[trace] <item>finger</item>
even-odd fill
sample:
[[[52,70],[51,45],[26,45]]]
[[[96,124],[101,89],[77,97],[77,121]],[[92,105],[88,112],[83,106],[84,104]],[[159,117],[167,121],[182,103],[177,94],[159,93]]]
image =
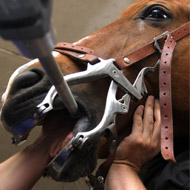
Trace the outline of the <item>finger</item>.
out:
[[[143,123],[142,118],[144,110],[144,106],[142,105],[140,105],[136,110],[133,117],[133,121],[132,132],[134,134],[138,134],[136,135],[141,134],[142,134],[143,128]]]
[[[152,135],[153,129],[154,120],[153,116],[154,102],[154,98],[153,96],[149,96],[146,101],[145,106],[144,114],[143,123],[143,135],[146,137],[150,137],[148,136]]]
[[[161,120],[160,109],[160,105],[158,100],[155,100],[154,113],[155,120],[153,134],[152,138],[154,141],[159,140],[160,140],[161,126]]]

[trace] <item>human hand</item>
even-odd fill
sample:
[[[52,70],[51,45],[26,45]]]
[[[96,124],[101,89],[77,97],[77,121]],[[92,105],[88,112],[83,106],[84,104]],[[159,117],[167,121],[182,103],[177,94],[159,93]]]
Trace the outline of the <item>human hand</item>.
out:
[[[75,120],[70,118],[69,114],[65,111],[62,111],[58,110],[60,111],[55,111],[49,114],[47,118],[45,118],[43,125],[42,131],[38,139],[39,139],[45,142],[48,147],[48,152],[51,158],[55,157],[62,148],[62,147],[66,145],[67,143],[73,136],[72,132],[73,128],[74,125],[76,121]],[[63,117],[64,114],[64,119]]]
[[[142,166],[143,165],[153,158],[155,155],[159,153],[160,149],[160,107],[159,102],[158,100],[154,100],[154,96],[149,96],[145,104],[145,107],[141,105],[137,108],[134,114],[133,120],[132,133],[123,140],[118,147],[116,153],[115,159],[112,164],[125,164],[133,168],[134,170],[139,171]]]

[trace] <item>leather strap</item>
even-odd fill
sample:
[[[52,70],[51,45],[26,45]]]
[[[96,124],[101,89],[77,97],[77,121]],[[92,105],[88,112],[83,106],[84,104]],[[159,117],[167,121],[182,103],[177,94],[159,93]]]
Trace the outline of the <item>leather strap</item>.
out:
[[[54,51],[56,51],[65,55],[66,55],[72,59],[81,62],[86,65],[86,64],[90,62],[91,64],[95,64],[95,63],[99,62],[99,60],[97,56],[95,56],[95,52],[92,50],[88,48],[81,46],[77,46],[69,43],[63,42],[62,44],[62,42],[55,45]]]
[[[95,55],[95,52],[92,50],[88,48],[81,46],[77,46],[73,44],[65,42],[60,42],[56,44],[55,49],[57,48],[65,50],[69,50],[73,51],[77,52],[75,51],[82,53],[86,53],[90,54]]]
[[[62,43],[63,42],[56,44],[55,48],[54,50],[59,52],[70,57],[71,59],[76,60],[83,63],[83,64],[87,64],[89,61],[92,65],[100,61],[99,60],[94,51],[88,48],[82,47],[83,46],[78,46],[68,43],[64,42]],[[137,50],[125,56],[120,58],[115,61],[115,65],[121,70],[126,68],[143,59],[153,54],[157,51],[154,46],[154,41]],[[188,34],[190,33],[190,22],[187,22],[186,24],[170,33],[172,35],[174,40],[177,41],[184,37]],[[159,40],[159,43],[163,43],[165,39],[163,38]],[[128,63],[126,63],[125,58],[129,59],[128,60]]]
[[[173,127],[172,106],[172,100],[171,79],[171,67],[173,52],[176,45],[176,41],[169,36],[168,37],[163,47],[162,51],[160,63],[159,81],[160,95],[161,118],[161,151],[162,155],[165,160],[170,160],[174,162],[176,162],[174,157],[173,148]]]
[[[116,64],[119,69],[123,69],[130,66],[135,63],[151,55],[157,51],[154,46],[154,41],[147,45],[123,57],[116,60]],[[188,22],[181,27],[177,29],[170,33],[175,41],[177,41],[184,37],[188,34],[190,33],[190,22]],[[164,39],[160,39],[159,42],[162,43]],[[128,58],[128,63],[126,63],[125,59]]]

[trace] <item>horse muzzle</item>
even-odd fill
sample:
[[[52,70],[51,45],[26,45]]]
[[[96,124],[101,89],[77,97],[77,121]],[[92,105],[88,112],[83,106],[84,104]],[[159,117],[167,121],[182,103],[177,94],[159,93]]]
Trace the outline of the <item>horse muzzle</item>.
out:
[[[1,112],[1,123],[4,128],[11,133],[14,137],[13,141],[17,144],[27,139],[30,131],[37,125],[43,125],[44,120],[48,115],[50,111],[54,111],[61,110],[65,109],[64,105],[53,87],[51,89],[51,85],[46,76],[43,70],[39,68],[33,68],[29,70],[19,74],[14,78],[14,82],[11,83],[10,89],[8,95],[4,100],[3,105]],[[76,180],[81,177],[88,175],[92,172],[96,165],[96,153],[97,141],[96,141],[81,151],[75,151],[70,157],[65,165],[65,169],[62,175],[59,180],[66,181],[71,181]],[[97,123],[96,118],[97,113],[94,105],[86,98],[84,94],[77,93],[75,89],[74,95],[80,110],[80,116],[78,116],[78,120],[73,130],[73,135],[75,135],[79,132],[87,131],[95,127]],[[76,157],[79,158],[80,166],[76,161]],[[52,109],[43,109],[43,107]],[[46,102],[47,98],[49,100]],[[48,94],[49,91],[50,97]],[[53,88],[53,94],[52,91]]]

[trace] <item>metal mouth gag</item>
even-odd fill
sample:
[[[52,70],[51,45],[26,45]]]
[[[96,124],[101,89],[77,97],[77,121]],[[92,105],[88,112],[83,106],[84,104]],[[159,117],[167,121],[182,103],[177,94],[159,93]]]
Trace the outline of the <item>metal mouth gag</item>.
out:
[[[91,82],[100,79],[107,77],[108,77],[112,78],[113,82],[114,80],[120,88],[124,93],[130,94],[133,98],[138,100],[142,98],[142,97],[141,93],[137,90],[137,88],[132,85],[124,75],[122,71],[117,68],[114,63],[115,59],[110,59],[106,60],[99,58],[99,62],[93,65],[93,64],[88,63],[87,68],[85,71],[80,72],[71,74],[64,76],[65,81],[70,85],[74,85],[87,82]],[[55,86],[52,86],[48,92],[46,96],[42,102],[37,106],[37,110],[34,114],[32,118],[29,118],[29,123],[28,120],[14,126],[13,125],[14,137],[13,139],[14,143],[18,144],[25,139],[24,139],[28,130],[31,130],[35,125],[39,123],[43,120],[47,113],[54,109],[53,104],[54,100],[57,95],[57,92]]]
[[[59,181],[63,171],[64,165],[67,159],[74,149],[82,149],[85,145],[85,143],[104,135],[106,130],[108,130],[112,133],[115,133],[115,121],[117,114],[124,114],[128,112],[131,98],[136,98],[139,100],[147,91],[144,81],[144,77],[147,72],[153,72],[156,68],[159,63],[159,60],[154,67],[146,67],[141,70],[132,86],[120,70],[120,77],[115,77],[118,71],[118,70],[114,65],[114,59],[110,59],[108,60],[102,60],[100,61],[102,69],[99,70],[101,74],[95,75],[98,70],[93,70],[93,67],[98,68],[94,65],[88,66],[87,70],[82,72],[77,73],[65,76],[66,80],[69,84],[75,84],[83,82],[96,80],[105,76],[111,76],[112,80],[108,91],[104,113],[102,118],[99,124],[93,129],[89,131],[85,132],[78,132],[59,153],[49,164],[47,168],[49,175],[54,179]],[[116,96],[118,88],[119,86],[125,93],[121,99],[117,100]],[[52,109],[52,104],[51,104],[52,100],[50,100],[42,103],[47,104],[51,105],[44,110],[43,109],[43,114],[47,113],[47,110]],[[105,62],[105,67],[107,67],[107,64],[111,65],[111,69],[107,71],[103,65]],[[43,104],[40,104],[40,107],[43,107]],[[53,95],[53,90],[50,88],[51,91]],[[113,68],[115,72],[113,76]],[[116,136],[116,134],[112,134],[112,136]],[[50,94],[47,96],[51,97]],[[47,98],[44,99],[48,100]]]
[[[112,138],[116,136],[115,121],[117,114],[124,114],[128,112],[131,98],[136,100],[140,100],[147,91],[144,81],[144,77],[147,72],[153,72],[156,68],[159,63],[159,60],[154,67],[146,67],[141,70],[136,78],[135,82],[132,85],[129,81],[124,75],[122,71],[117,68],[114,63],[116,59],[110,59],[106,60],[99,58],[99,62],[93,65],[93,64],[88,63],[86,70],[80,72],[67,75],[64,78],[66,82],[70,85],[74,85],[82,83],[89,82],[108,77],[112,78],[110,85],[107,96],[105,110],[102,118],[99,124],[93,129],[89,131],[85,132],[78,132],[59,153],[49,164],[47,167],[48,174],[54,179],[59,181],[63,171],[63,167],[67,159],[74,149],[82,149],[87,141],[90,141],[96,138],[104,135],[106,130],[109,130],[112,134]],[[44,99],[37,107],[37,111],[33,114],[33,119],[36,123],[43,120],[46,115],[52,110],[54,110],[54,105],[53,107],[54,100],[57,95],[57,92],[54,86],[52,86]],[[118,88],[122,90],[124,94],[121,99],[117,100],[116,96]],[[29,127],[22,124],[22,128],[26,128],[25,132]],[[17,136],[17,141],[21,140],[23,136],[19,136],[19,139]],[[17,124],[17,129],[19,126]],[[115,142],[115,138],[113,138]]]

